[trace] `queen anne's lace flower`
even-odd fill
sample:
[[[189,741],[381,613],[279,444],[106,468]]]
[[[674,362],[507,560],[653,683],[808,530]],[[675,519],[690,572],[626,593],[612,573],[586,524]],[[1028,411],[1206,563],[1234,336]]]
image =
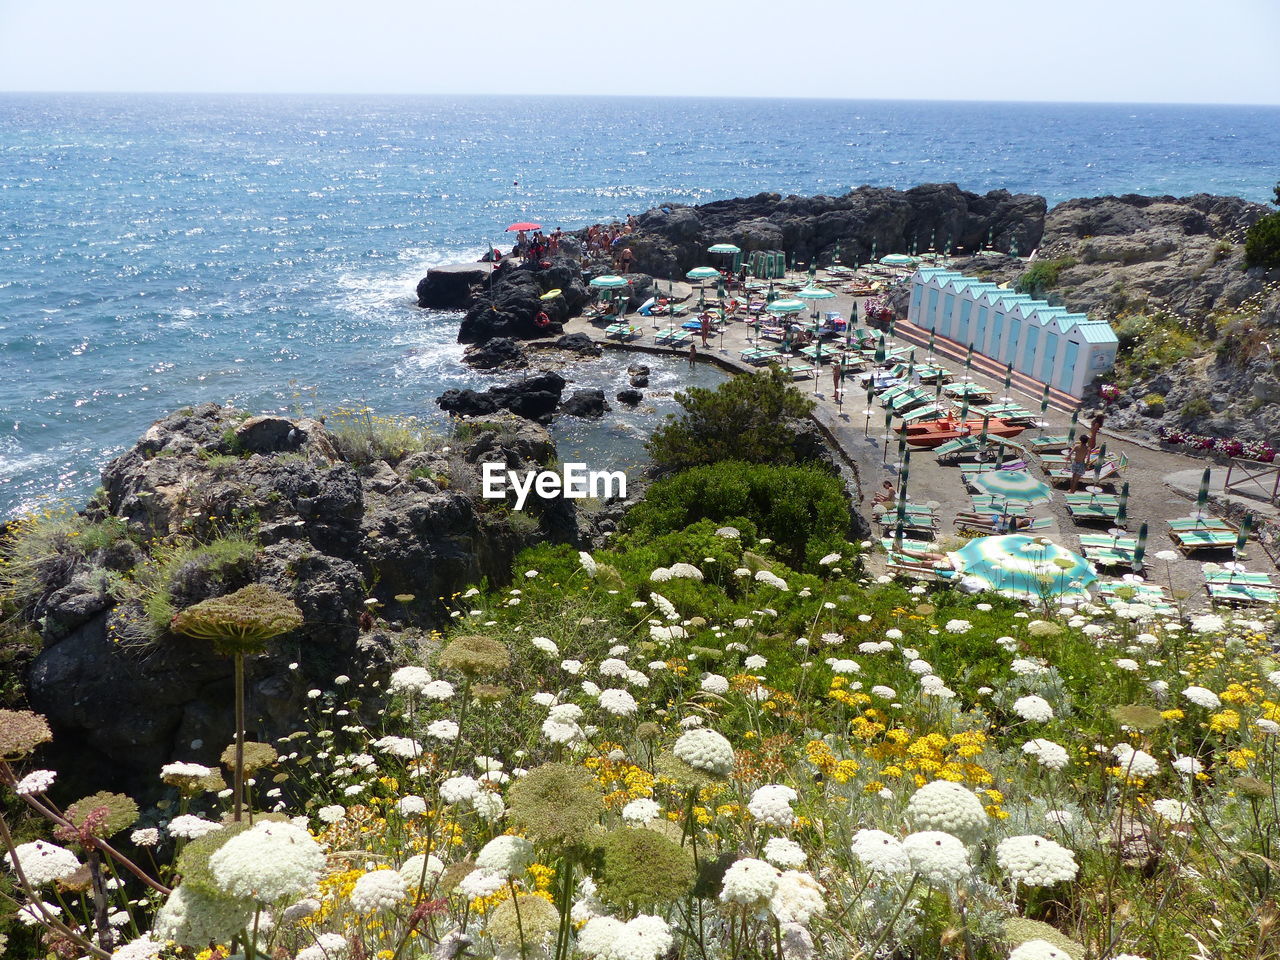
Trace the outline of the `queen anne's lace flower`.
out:
[[[427,810],[427,805],[425,799],[416,795],[406,795],[399,800],[396,805],[397,812],[402,816],[407,817],[418,815],[423,813]]]
[[[910,860],[899,839],[883,831],[872,829],[861,829],[854,835],[851,846],[851,851],[858,860],[871,871],[890,875],[908,872],[911,868]]]
[[[1038,939],[1024,942],[1015,948],[1009,955],[1009,960],[1071,960],[1070,955],[1047,941]]]
[[[416,854],[405,861],[398,871],[410,889],[417,888],[421,881],[426,887],[430,887],[434,879],[444,873],[445,865],[434,855]],[[424,877],[424,863],[425,865],[425,880]]]
[[[1112,751],[1121,770],[1128,776],[1145,779],[1155,775],[1159,769],[1159,762],[1149,754],[1126,743],[1116,744]]]
[[[765,861],[753,858],[744,858],[733,863],[725,873],[719,899],[724,903],[737,905],[754,911],[766,909],[777,888],[781,872]]]
[[[660,806],[656,801],[646,798],[640,798],[629,802],[622,808],[621,815],[624,822],[633,825],[643,825],[656,820],[660,813]]]
[[[270,902],[286,897],[295,897],[311,890],[317,881],[326,861],[324,852],[308,832],[292,824],[265,821],[231,838],[209,858],[209,869],[216,883],[225,893],[236,898]]]
[[[384,869],[367,873],[358,878],[348,898],[355,910],[361,913],[369,913],[393,908],[407,898],[407,882],[396,870]]]
[[[1190,823],[1194,818],[1193,808],[1184,802],[1174,799],[1158,799],[1152,802],[1152,809],[1164,820],[1174,824]]]
[[[599,699],[600,706],[609,713],[618,716],[630,716],[636,713],[639,705],[630,693],[621,689],[609,689],[601,692]]]
[[[115,949],[111,956],[113,960],[155,960],[165,947],[165,943],[151,938],[150,933]]]
[[[679,737],[674,745],[673,752],[676,757],[690,766],[716,776],[726,776],[732,771],[734,763],[734,752],[732,746],[727,739],[715,731],[705,728],[697,728],[686,732]]]
[[[317,812],[317,816],[323,823],[332,824],[338,822],[345,816],[346,812],[345,807],[335,804],[321,807]]]
[[[1015,881],[1034,887],[1049,886],[1055,883],[1073,880],[1078,872],[1074,852],[1049,839],[1033,835],[1009,837],[998,844],[996,850],[997,863]]]
[[[1052,706],[1042,697],[1035,695],[1029,695],[1017,699],[1013,705],[1013,709],[1022,719],[1033,722],[1046,722],[1054,717]]]
[[[1183,690],[1183,696],[1193,704],[1211,710],[1217,710],[1221,705],[1221,701],[1217,694],[1205,687],[1192,685]]]
[[[522,837],[511,835],[501,835],[491,840],[482,848],[475,860],[477,867],[500,872],[510,876],[522,870],[532,860],[533,846],[530,841]]]
[[[427,726],[427,735],[435,739],[446,741],[451,741],[457,739],[459,732],[459,726],[454,720],[442,719],[433,722]]]
[[[28,882],[37,887],[65,879],[81,868],[78,859],[69,849],[41,840],[16,845],[16,864],[20,867]],[[10,869],[14,869],[15,861],[13,853],[7,853],[4,859]]]
[[[477,868],[468,873],[458,884],[457,890],[469,899],[483,898],[491,896],[506,885],[508,878],[503,871],[481,868]]]
[[[790,828],[795,820],[795,815],[790,805],[797,799],[797,792],[789,786],[778,784],[768,784],[755,790],[748,803],[748,810],[757,821],[763,824],[780,828]]]
[[[405,666],[394,671],[389,679],[387,689],[391,694],[420,694],[422,690],[432,679],[428,671],[421,667],[415,666]]]
[[[316,939],[316,943],[298,952],[295,960],[336,960],[347,955],[349,950],[349,945],[345,935],[333,933],[322,933]]]
[[[578,937],[578,947],[585,954],[604,960],[652,960],[668,951],[674,941],[668,923],[660,917],[649,915],[640,915],[625,923],[612,917],[599,916],[589,919]]]
[[[968,876],[970,869],[968,851],[962,842],[951,834],[939,831],[923,831],[908,835],[902,842],[903,849],[909,859],[911,868],[930,884],[938,886],[954,884]]]
[[[182,814],[172,819],[167,826],[167,831],[171,836],[183,839],[195,839],[214,831],[222,829],[222,825],[191,814]]]
[[[821,886],[809,873],[793,870],[787,870],[778,877],[775,890],[770,900],[770,910],[780,923],[807,924],[811,918],[825,911],[825,902]]]
[[[56,779],[58,773],[48,770],[35,770],[22,777],[14,787],[15,793],[22,796],[39,794],[46,792]]]
[[[784,592],[789,590],[786,581],[769,571],[765,570],[759,570],[754,577],[755,581],[767,585]]]
[[[533,637],[530,642],[534,648],[542,652],[551,656],[559,656],[559,649],[556,643],[549,638],[543,637]]]
[[[775,837],[766,841],[763,853],[764,859],[777,866],[785,868],[796,868],[802,866],[806,861],[806,856],[799,844],[789,838]]]
[[[373,747],[400,758],[411,759],[421,755],[422,751],[422,746],[410,738],[388,735],[373,742]]]
[[[1036,738],[1023,744],[1022,750],[1025,755],[1035,758],[1042,766],[1055,770],[1062,770],[1069,763],[1069,755],[1065,748],[1053,741],[1041,738]]]
[[[950,781],[939,780],[928,783],[913,794],[908,804],[907,813],[915,824],[927,830],[944,831],[968,842],[974,842],[987,830],[988,817],[980,800],[966,788]]]
[[[729,682],[724,676],[712,673],[708,673],[701,681],[701,690],[707,692],[718,695],[725,695],[729,690]]]

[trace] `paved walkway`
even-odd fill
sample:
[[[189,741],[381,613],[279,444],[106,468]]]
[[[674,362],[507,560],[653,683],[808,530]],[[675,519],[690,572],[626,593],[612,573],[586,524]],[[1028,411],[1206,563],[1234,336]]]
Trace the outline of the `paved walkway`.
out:
[[[1193,560],[1181,559],[1169,565],[1153,559],[1157,552],[1177,549],[1169,537],[1168,520],[1185,517],[1195,509],[1193,503],[1206,462],[1133,442],[1104,430],[1099,442],[1105,441],[1109,455],[1124,455],[1130,461],[1123,475],[1130,485],[1128,535],[1133,537],[1142,521],[1148,522],[1147,575],[1186,597],[1190,607],[1203,607],[1205,596],[1200,562],[1231,560],[1230,551],[1201,552]],[[823,366],[813,379],[796,381],[796,387],[817,400],[814,417],[859,474],[864,514],[870,516],[871,497],[886,477],[897,483],[899,468],[897,434],[885,435],[885,408],[874,402],[869,415],[864,392],[851,380],[837,396],[829,366]],[[931,452],[920,450],[911,455],[908,499],[916,503],[935,502],[941,522],[940,542],[946,547],[957,511],[969,509],[969,500],[958,466],[940,464]],[[566,332],[584,332],[606,347],[651,352],[688,354],[688,344],[675,349],[654,343],[654,333],[669,323],[665,318],[647,318],[634,313],[625,319],[644,333],[640,338],[624,343],[606,337],[603,324],[576,317],[565,325]],[[729,322],[722,334],[713,335],[705,349],[695,333],[700,362],[714,362],[735,373],[757,370],[739,358],[742,351],[754,343],[753,327],[741,322]],[[1071,520],[1061,494],[1050,503],[1032,508],[1033,515],[1053,521],[1039,533],[1072,550],[1080,551],[1080,534],[1106,534],[1108,527],[1098,524],[1078,525]],[[1017,440],[1028,440],[1043,432],[1050,435],[1066,435],[1070,415],[1050,409],[1044,429],[1028,428]],[[1259,543],[1250,543],[1244,563],[1249,569],[1275,573],[1275,567]],[[853,297],[841,293],[835,299],[822,301],[822,308],[848,317]],[[1014,388],[1009,393],[1031,412],[1039,412],[1041,396]],[[1269,519],[1278,516],[1274,506],[1249,499],[1233,497]],[[999,395],[1005,394],[1002,380],[991,380],[976,372],[969,378]],[[1226,468],[1214,467],[1211,477],[1219,495]],[[841,281],[819,273],[818,281],[837,291]],[[962,364],[942,361],[955,375],[963,374]],[[1030,471],[1043,479],[1043,471],[1037,462]],[[926,351],[920,347],[916,358],[925,359]],[[677,284],[676,297],[683,292]]]

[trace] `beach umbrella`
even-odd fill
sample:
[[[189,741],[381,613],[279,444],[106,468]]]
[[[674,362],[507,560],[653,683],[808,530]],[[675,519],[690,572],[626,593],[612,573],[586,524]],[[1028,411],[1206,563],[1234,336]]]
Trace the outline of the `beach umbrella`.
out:
[[[890,254],[878,259],[881,265],[898,268],[908,268],[917,264],[918,260],[914,257],[904,254]]]
[[[813,302],[814,317],[817,316],[818,301],[836,298],[836,293],[832,291],[817,286],[809,285],[797,292],[796,298]]]
[[[1013,373],[1013,366],[1011,362],[1007,364],[1003,383],[1004,393],[1005,397],[1009,395]]]
[[[970,380],[973,355],[973,347],[971,343],[967,350],[965,364],[965,374],[964,378],[966,381]]]
[[[1139,571],[1143,568],[1145,552],[1148,534],[1148,525],[1145,521],[1139,528],[1136,546],[1133,557],[1132,566],[1135,571]]]
[[[616,290],[628,286],[630,282],[621,276],[611,275],[602,275],[594,278],[589,281],[589,286],[596,289],[603,290]]]
[[[998,470],[982,472],[974,475],[969,479],[980,491],[1006,500],[1029,505],[1050,500],[1052,496],[1052,490],[1048,485],[1036,479],[1024,470]]]
[[[1127,507],[1130,491],[1130,486],[1127,480],[1122,486],[1121,492],[1118,501],[1117,515],[1115,521],[1117,527],[1123,527],[1127,522]]]
[[[713,267],[707,266],[693,268],[686,273],[686,278],[690,280],[698,282],[700,295],[699,302],[700,308],[705,306],[704,288],[707,280],[721,277],[720,271]]]
[[[1206,467],[1203,472],[1198,491],[1196,501],[1196,510],[1198,516],[1203,515],[1208,502],[1211,468]]]
[[[717,243],[709,247],[707,252],[714,254],[724,254],[733,255],[741,252],[739,247],[731,243],[724,242]]]
[[[791,314],[800,312],[806,309],[806,305],[802,300],[791,298],[780,298],[767,305],[766,308],[767,312],[778,314]]]
[[[1097,463],[1095,467],[1095,484],[1100,482],[1102,469],[1105,462],[1107,445],[1105,443],[1098,449]]]
[[[961,407],[959,418],[962,424],[966,422],[967,420],[969,409],[969,396],[967,390],[962,398]]]
[[[1089,596],[1085,588],[1097,579],[1093,568],[1084,558],[1048,540],[1020,535],[978,537],[959,550],[948,555],[960,575],[975,585],[1009,596],[1038,601],[1049,597],[1087,600]]]
[[[1242,520],[1234,546],[1233,552],[1235,556],[1242,556],[1245,548],[1246,544],[1252,525],[1253,514],[1247,512]]]
[[[505,232],[512,232],[538,230],[542,228],[542,224],[531,222],[522,222],[512,224],[507,227]]]
[[[877,365],[883,364],[887,358],[886,339],[882,332],[874,357],[874,363]]]
[[[930,334],[927,347],[930,359],[932,359],[935,353],[936,335],[936,329],[930,330]]]
[[[885,419],[884,449],[882,459],[882,463],[887,463],[887,453],[889,438],[892,431],[892,427],[893,413],[891,405],[886,410]]]
[[[990,413],[984,413],[979,441],[984,449],[988,441],[988,434],[990,417]]]

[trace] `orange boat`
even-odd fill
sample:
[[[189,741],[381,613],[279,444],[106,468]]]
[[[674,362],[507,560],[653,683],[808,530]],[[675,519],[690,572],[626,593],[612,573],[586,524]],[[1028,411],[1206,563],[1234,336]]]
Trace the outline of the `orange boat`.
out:
[[[898,431],[905,436],[908,444],[917,447],[931,449],[949,441],[965,437],[979,437],[983,430],[983,419],[969,419],[962,424],[957,417],[945,417],[940,419],[913,423]],[[1025,426],[1011,423],[999,418],[992,418],[987,421],[986,431],[989,436],[1007,438],[1016,436],[1025,430]]]

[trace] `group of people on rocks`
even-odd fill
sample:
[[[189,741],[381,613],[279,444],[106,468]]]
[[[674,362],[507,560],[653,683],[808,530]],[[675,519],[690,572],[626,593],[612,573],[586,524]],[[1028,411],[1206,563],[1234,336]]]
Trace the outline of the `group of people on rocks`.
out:
[[[628,241],[635,229],[637,222],[635,216],[629,216],[626,224],[617,222],[609,225],[595,224],[588,228],[586,235],[586,255],[605,255],[610,257],[617,272],[624,275],[629,272],[634,256],[632,249],[628,246]]]
[[[554,255],[558,252],[563,235],[562,228],[558,227],[548,235],[539,230],[534,230],[531,235],[522,230],[517,233],[516,242],[512,250],[512,256],[519,258],[525,263],[537,264]]]

